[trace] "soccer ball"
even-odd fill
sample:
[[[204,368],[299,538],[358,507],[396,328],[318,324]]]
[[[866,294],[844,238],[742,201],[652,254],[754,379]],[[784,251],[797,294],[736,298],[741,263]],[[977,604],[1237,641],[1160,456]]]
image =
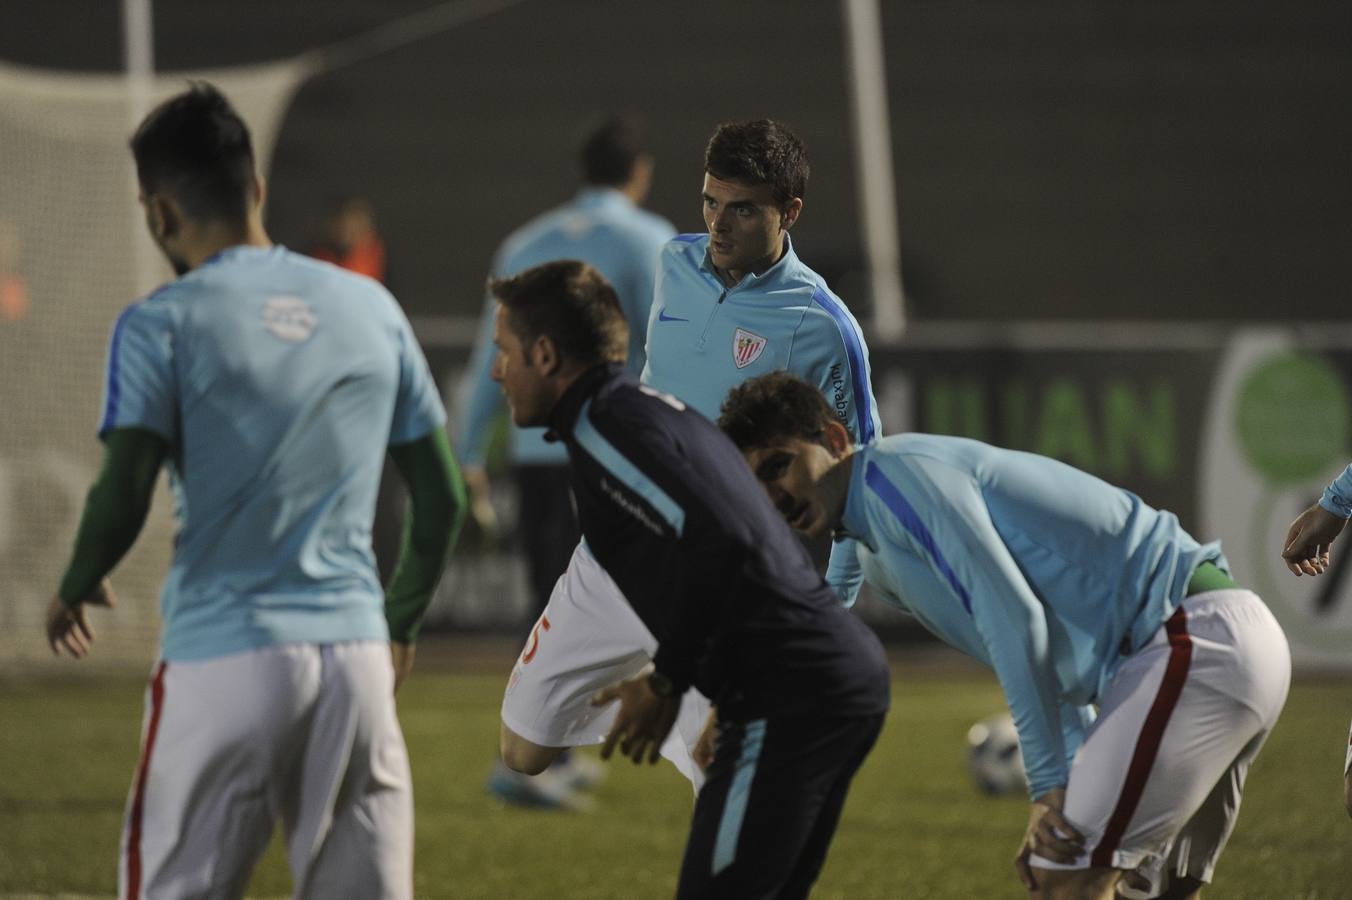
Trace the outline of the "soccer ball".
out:
[[[990,716],[972,725],[967,734],[967,750],[969,770],[978,788],[988,795],[1000,795],[1026,790],[1027,783],[1015,725],[1010,714]]]

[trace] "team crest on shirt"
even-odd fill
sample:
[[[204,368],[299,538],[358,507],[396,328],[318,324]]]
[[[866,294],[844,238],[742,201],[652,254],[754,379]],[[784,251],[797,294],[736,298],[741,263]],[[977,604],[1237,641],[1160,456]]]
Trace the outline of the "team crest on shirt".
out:
[[[274,296],[267,301],[263,309],[263,321],[268,331],[281,340],[293,343],[303,342],[310,337],[317,323],[317,317],[309,305],[300,298],[292,296]]]
[[[734,333],[732,350],[734,362],[738,369],[744,368],[757,360],[762,354],[768,342],[766,338],[744,329],[738,328]]]

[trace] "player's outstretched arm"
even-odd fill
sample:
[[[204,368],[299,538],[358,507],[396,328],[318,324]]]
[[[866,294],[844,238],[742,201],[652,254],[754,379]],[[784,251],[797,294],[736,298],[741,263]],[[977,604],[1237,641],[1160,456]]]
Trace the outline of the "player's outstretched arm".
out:
[[[408,488],[410,500],[399,561],[386,592],[386,615],[391,638],[396,690],[412,669],[413,660],[412,645],[464,519],[467,504],[464,485],[444,431],[439,427],[423,437],[406,444],[391,446],[389,452]]]
[[[168,443],[159,435],[140,428],[118,428],[106,433],[103,466],[88,493],[70,562],[46,614],[46,636],[53,652],[59,655],[63,651],[78,659],[87,654],[95,634],[85,618],[85,605],[113,606],[115,599],[106,577],[136,540],[148,514],[158,472],[168,451]]]

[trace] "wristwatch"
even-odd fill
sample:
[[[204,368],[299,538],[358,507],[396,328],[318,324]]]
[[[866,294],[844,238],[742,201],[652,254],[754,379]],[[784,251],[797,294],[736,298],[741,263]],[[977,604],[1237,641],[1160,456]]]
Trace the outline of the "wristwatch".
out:
[[[653,692],[660,697],[667,698],[672,698],[678,695],[675,683],[669,677],[658,671],[654,670],[648,677],[648,683]]]

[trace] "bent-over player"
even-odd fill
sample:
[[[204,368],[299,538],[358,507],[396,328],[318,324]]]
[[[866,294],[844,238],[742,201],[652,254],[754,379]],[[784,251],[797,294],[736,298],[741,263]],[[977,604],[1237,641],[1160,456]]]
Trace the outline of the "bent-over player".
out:
[[[779,510],[795,529],[810,534],[828,529],[857,537],[866,579],[882,598],[911,613],[940,638],[995,669],[1017,726],[1034,804],[1016,864],[1024,884],[1044,898],[1110,898],[1126,870],[1128,885],[1171,898],[1193,897],[1208,880],[1233,827],[1247,770],[1276,721],[1290,685],[1288,644],[1276,620],[1256,595],[1233,584],[1218,544],[1199,545],[1171,515],[1062,462],[959,438],[914,434],[890,436],[857,450],[815,388],[784,372],[742,384],[728,396],[719,423],[738,445]],[[1100,709],[1091,726],[1090,703]]]
[[[465,495],[443,431],[444,413],[424,358],[396,301],[376,282],[271,245],[261,223],[262,194],[246,125],[218,91],[202,83],[160,105],[142,122],[131,142],[149,231],[180,277],[120,314],[111,337],[101,437],[105,444],[104,466],[87,499],[71,562],[48,611],[47,632],[53,651],[85,656],[93,639],[84,608],[114,603],[105,577],[135,540],[145,520],[159,468],[166,464],[178,502],[179,531],[162,595],[162,647],[146,697],[143,745],[124,824],[120,871],[122,898],[239,897],[279,818],[285,831],[296,898],[412,896],[412,788],[392,692],[413,666],[413,641],[462,517]],[[412,520],[389,592],[382,594],[370,542],[377,486],[387,447],[410,489]]]
[[[615,293],[594,268],[574,261],[546,264],[492,285],[500,304],[496,319],[494,376],[502,383],[516,424],[544,426],[567,447],[583,538],[656,641],[652,672],[604,690],[596,701],[621,700],[602,755],[617,745],[634,760],[655,762],[691,685],[715,702],[719,715],[719,742],[698,797],[677,892],[681,898],[805,898],[825,858],[850,781],[877,737],[888,702],[888,675],[881,645],[871,631],[842,606],[758,486],[736,449],[714,425],[678,399],[637,382],[623,371],[625,325]]]

